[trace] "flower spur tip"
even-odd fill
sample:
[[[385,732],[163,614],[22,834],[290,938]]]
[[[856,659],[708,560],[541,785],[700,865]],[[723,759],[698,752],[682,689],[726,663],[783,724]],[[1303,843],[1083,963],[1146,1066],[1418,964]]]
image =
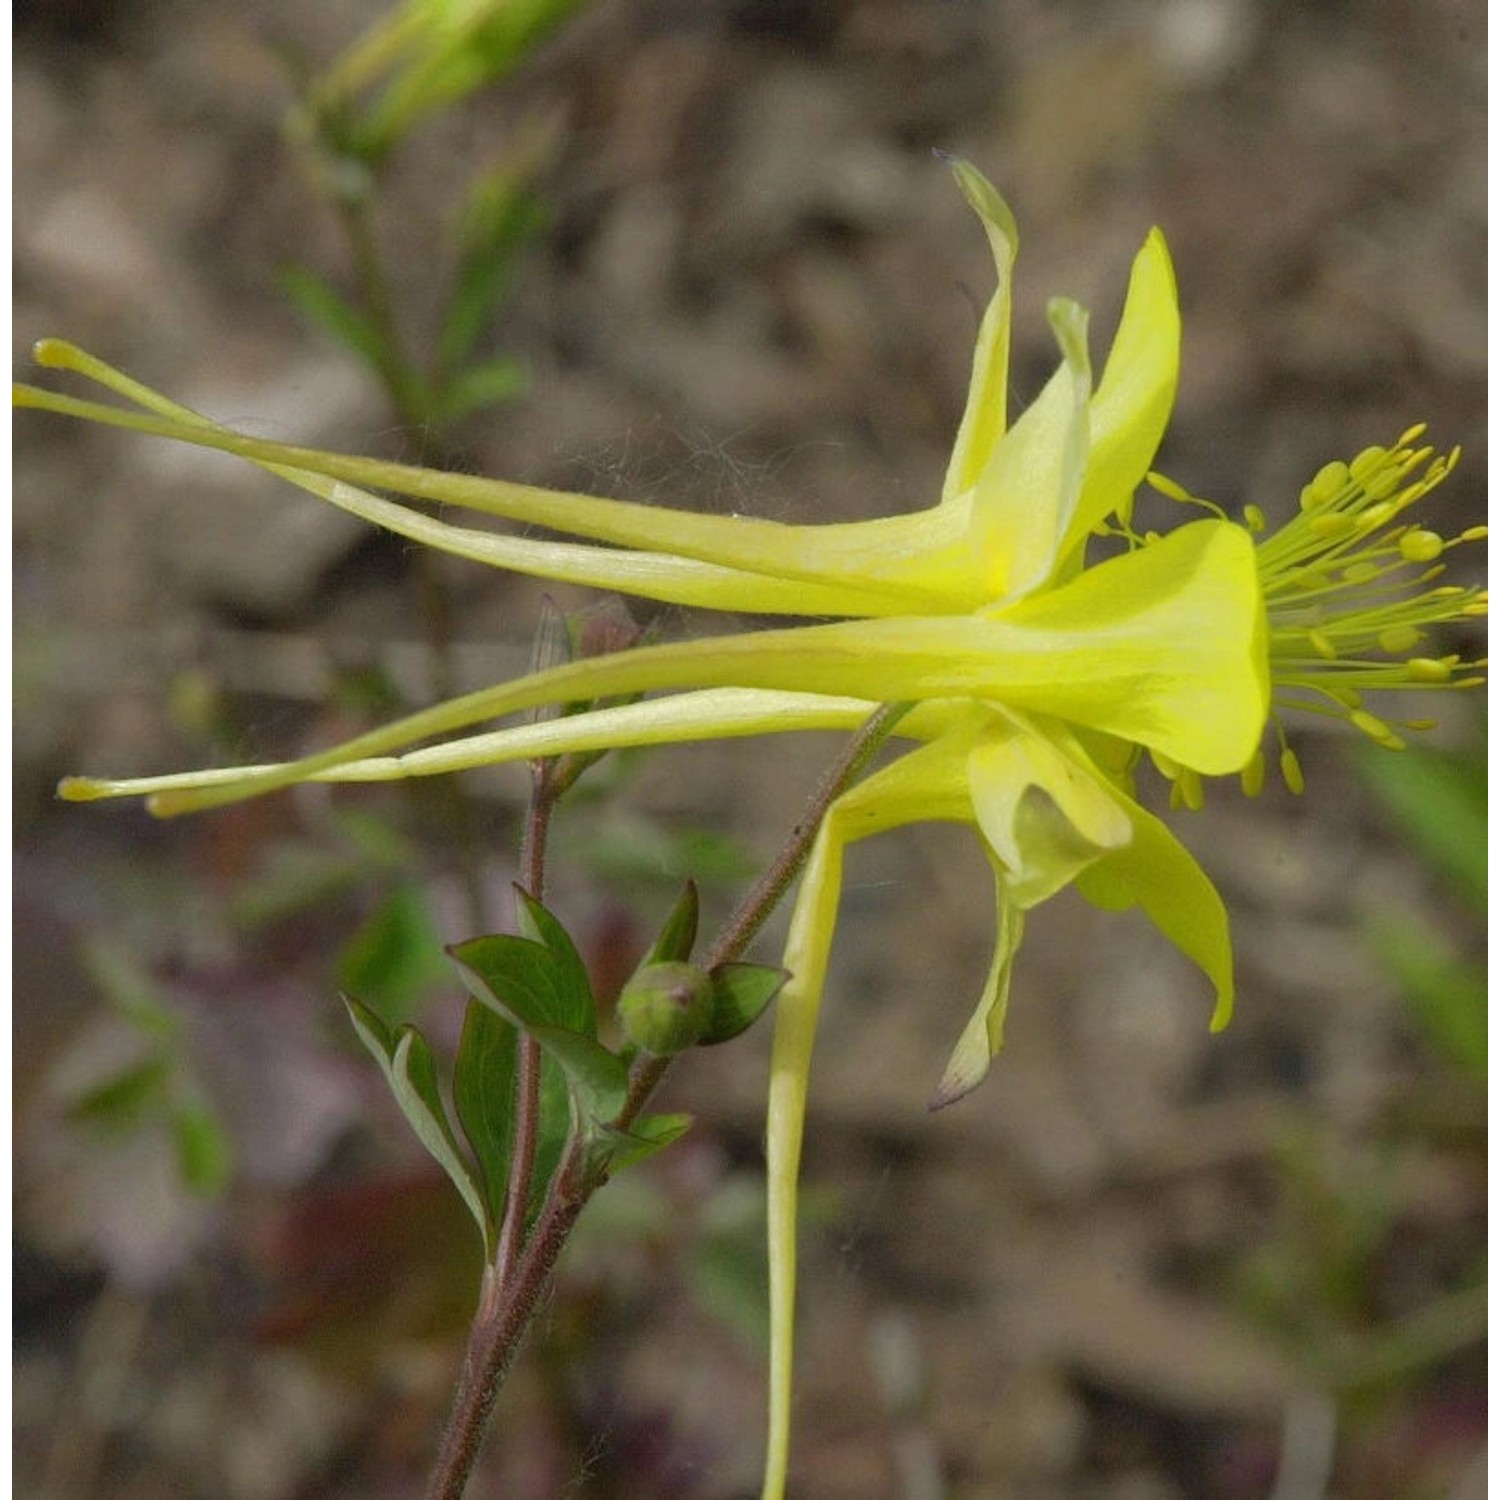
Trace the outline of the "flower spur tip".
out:
[[[82,351],[75,345],[69,341],[54,337],[46,337],[35,342],[32,348],[32,355],[37,364],[50,368],[69,368],[74,366]]]
[[[93,778],[78,776],[69,776],[61,779],[57,785],[55,794],[59,800],[70,802],[89,802],[102,799],[108,795],[106,784]]]

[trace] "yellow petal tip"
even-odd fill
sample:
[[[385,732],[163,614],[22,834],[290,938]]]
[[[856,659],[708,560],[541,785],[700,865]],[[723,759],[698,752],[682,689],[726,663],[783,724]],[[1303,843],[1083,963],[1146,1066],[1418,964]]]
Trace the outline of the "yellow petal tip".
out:
[[[926,1103],[926,1110],[930,1113],[936,1113],[958,1102],[972,1092],[982,1080],[982,1077],[970,1077],[951,1073],[945,1075]]]

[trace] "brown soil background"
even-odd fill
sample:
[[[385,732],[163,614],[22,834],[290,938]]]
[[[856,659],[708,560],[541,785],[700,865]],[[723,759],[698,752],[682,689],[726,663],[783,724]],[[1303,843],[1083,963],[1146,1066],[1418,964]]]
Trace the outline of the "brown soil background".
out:
[[[465,428],[463,462],[477,470],[642,499],[787,517],[843,519],[927,504],[940,481],[990,273],[984,241],[932,148],[968,155],[1011,197],[1023,230],[1014,385],[1027,396],[1050,368],[1044,298],[1076,295],[1106,337],[1140,236],[1161,223],[1176,257],[1186,326],[1181,402],[1160,466],[1202,494],[1283,515],[1314,470],[1423,419],[1467,456],[1432,504],[1454,530],[1484,510],[1485,17],[1475,0],[1124,3],[620,0],[590,9],[510,83],[427,127],[400,162],[383,222],[413,330],[434,307],[436,246],[464,179],[526,121],[544,120],[555,150],[542,184],[551,212],[494,335],[531,368],[530,397]],[[1062,898],[1034,920],[1017,977],[1006,1052],[977,1096],[936,1118],[922,1109],[988,961],[990,883],[968,838],[936,829],[880,839],[854,855],[812,1098],[795,1495],[823,1500],[1469,1497],[1482,1492],[1483,1360],[1469,1341],[1336,1412],[1331,1473],[1320,1472],[1320,1352],[1415,1314],[1473,1278],[1484,1206],[1480,1092],[1423,1042],[1367,935],[1394,913],[1416,913],[1468,952],[1477,928],[1360,787],[1345,735],[1304,734],[1307,797],[1212,788],[1206,811],[1176,823],[1221,884],[1235,921],[1242,993],[1233,1028],[1210,1038],[1202,983],[1141,923]],[[335,676],[380,667],[415,701],[432,691],[411,554],[231,466],[26,414],[16,432],[16,716],[17,1492],[54,1497],[411,1495],[445,1405],[471,1273],[468,1235],[340,1027],[331,957],[370,905],[360,888],[250,932],[229,913],[278,855],[335,845],[327,798],[157,826],[135,810],[58,808],[50,787],[70,770],[123,774],[280,751],[348,726],[355,709],[318,707]],[[337,268],[338,242],[279,133],[288,95],[277,52],[328,59],[378,7],[155,3],[121,7],[19,6],[15,74],[16,370],[36,336],[61,333],[212,414],[291,440],[420,459],[424,435],[394,427],[375,386],[295,319],[272,279],[287,261]],[[766,1034],[681,1066],[666,1101],[699,1117],[692,1138],[608,1194],[511,1386],[472,1495],[728,1498],[754,1493],[761,1415],[759,1352],[728,1323],[758,1151]],[[82,959],[103,938],[143,969],[183,1017],[183,1054],[233,1132],[237,1172],[221,1200],[185,1196],[152,1128],[98,1140],[68,1121],[67,1101],[138,1048]],[[803,742],[664,753],[626,779],[622,812],[583,807],[572,832],[640,841],[700,822],[768,855],[833,747]],[[669,845],[657,881],[615,890],[561,832],[552,899],[601,964],[628,962],[681,870]],[[450,569],[459,674],[477,684],[524,666],[541,591],[527,582]],[[445,841],[424,807],[354,795],[420,847],[448,940],[467,935]],[[506,889],[523,782],[476,777],[494,892]],[[1291,1286],[1277,1327],[1246,1290],[1269,1257]],[[1436,738],[1456,746],[1480,731],[1452,702]],[[427,1015],[450,1038],[459,997],[447,990]]]

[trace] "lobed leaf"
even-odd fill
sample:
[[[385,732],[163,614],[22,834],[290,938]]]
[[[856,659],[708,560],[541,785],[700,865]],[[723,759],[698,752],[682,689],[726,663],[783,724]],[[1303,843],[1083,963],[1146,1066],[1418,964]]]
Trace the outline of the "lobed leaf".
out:
[[[516,886],[517,922],[521,935],[543,945],[555,958],[568,1002],[572,1007],[571,1018],[558,1016],[558,1024],[569,1025],[592,1036],[596,1034],[596,1016],[589,973],[575,945],[561,923],[541,903]]]
[[[502,1224],[507,1204],[515,1121],[517,1032],[514,1025],[477,1000],[469,1001],[454,1065],[453,1098],[458,1119],[479,1166],[491,1223]]]
[[[438,1089],[436,1068],[430,1048],[418,1030],[406,1025],[392,1032],[376,1012],[346,994],[344,1001],[357,1034],[380,1066],[398,1104],[421,1143],[450,1176],[484,1237],[487,1256],[492,1251],[495,1228],[488,1214],[478,1176],[457,1143]]]
[[[447,949],[472,996],[530,1035],[562,1069],[578,1112],[578,1124],[590,1130],[613,1119],[623,1106],[628,1085],[626,1064],[596,1040],[597,1023],[592,993],[583,963],[566,932],[540,904],[522,895],[517,921],[538,937],[498,935],[474,939]]]

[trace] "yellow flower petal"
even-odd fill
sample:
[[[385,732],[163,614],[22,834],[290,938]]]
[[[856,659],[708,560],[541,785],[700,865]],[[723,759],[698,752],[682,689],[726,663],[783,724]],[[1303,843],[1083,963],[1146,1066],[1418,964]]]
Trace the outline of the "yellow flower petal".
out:
[[[42,362],[74,369],[146,407],[146,415],[20,384],[13,385],[13,403],[234,454],[400,534],[493,565],[701,607],[763,613],[875,615],[946,610],[956,582],[965,578],[967,507],[810,528],[742,517],[702,515],[430,470],[257,439],[211,422],[62,341],[48,340],[37,347]],[[366,492],[364,485],[613,543],[619,550],[500,537],[458,528]]]
[[[1099,523],[1127,502],[1144,477],[1161,442],[1174,404],[1179,368],[1181,329],[1174,270],[1164,236],[1154,228],[1135,258],[1123,313],[1099,386],[1090,404],[1090,445],[1087,477],[1062,550],[1065,555],[1079,549]]]
[[[971,729],[967,722],[952,734],[911,752],[868,778],[836,801],[825,816],[798,889],[783,960],[792,977],[778,996],[767,1112],[768,1237],[770,1268],[770,1406],[763,1500],[780,1500],[785,1488],[790,1433],[796,1269],[797,1187],[813,1046],[841,892],[843,851],[848,843],[913,821],[968,819],[970,807],[965,764]]]
[[[1215,987],[1216,1003],[1210,1026],[1216,1031],[1228,1024],[1233,1009],[1233,958],[1227,913],[1221,897],[1200,865],[1159,819],[1121,792],[1115,792],[1121,809],[1133,825],[1130,842],[1079,873],[1076,885],[1085,898],[1103,909],[1120,912],[1139,904],[1156,927],[1206,974]]]
[[[956,159],[950,164],[961,189],[985,228],[993,255],[999,284],[986,309],[977,340],[967,401],[941,493],[944,502],[973,487],[988,467],[996,447],[1006,430],[1010,333],[1012,312],[1012,274],[1019,241],[1015,220],[1007,204],[989,181],[968,162]]]
[[[1202,774],[1237,772],[1253,755],[1265,726],[1269,694],[1264,622],[1252,540],[1242,528],[1208,519],[1181,527],[1159,540],[1089,569],[1068,583],[1004,609],[998,618],[1019,629],[1014,654],[1003,657],[1004,686],[986,696],[1145,745]]]
[[[1021,910],[1030,909],[1071,883],[1081,869],[1130,841],[1131,823],[1113,796],[1101,787],[1097,771],[1085,769],[1075,741],[1060,731],[1054,740],[1036,727],[1001,722],[998,717],[991,730],[980,737],[968,757],[968,773],[975,818],[1003,872],[1010,901]]]
[[[993,602],[1023,597],[1047,581],[1055,569],[1058,550],[1077,503],[1088,459],[1090,375],[1087,348],[1087,316],[1079,306],[1063,299],[1054,299],[1048,312],[1064,358],[1045,388],[996,447],[974,490],[971,532],[980,597]]]
[[[882,701],[964,698],[990,700],[1073,722],[1159,750],[1185,766],[1209,774],[1238,770],[1253,754],[1264,724],[1268,693],[1252,542],[1240,528],[1206,520],[1089,571],[1063,588],[1022,602],[995,618],[914,618],[862,620],[661,645],[574,663],[449,701],[280,768],[248,775],[239,784],[195,792],[161,794],[155,809],[165,814],[212,806],[277,789],[350,761],[375,756],[520,710],[607,696],[708,687],[762,688]]]
[[[1011,898],[1003,870],[996,865],[997,934],[996,946],[982,994],[952,1053],[935,1092],[927,1104],[930,1111],[944,1108],[970,1093],[982,1082],[1002,1044],[1014,960],[1024,932],[1025,913]]]
[[[376,782],[444,774],[549,756],[780,733],[851,730],[863,723],[879,705],[869,701],[808,694],[730,688],[705,690],[577,713],[454,740],[399,755],[353,759],[307,775],[306,780],[331,783]],[[261,776],[284,773],[290,767],[287,763],[224,768],[122,780],[69,777],[60,784],[59,795],[71,802],[236,788]],[[939,723],[928,714],[926,734],[940,732]],[[921,739],[924,715],[910,716]]]

